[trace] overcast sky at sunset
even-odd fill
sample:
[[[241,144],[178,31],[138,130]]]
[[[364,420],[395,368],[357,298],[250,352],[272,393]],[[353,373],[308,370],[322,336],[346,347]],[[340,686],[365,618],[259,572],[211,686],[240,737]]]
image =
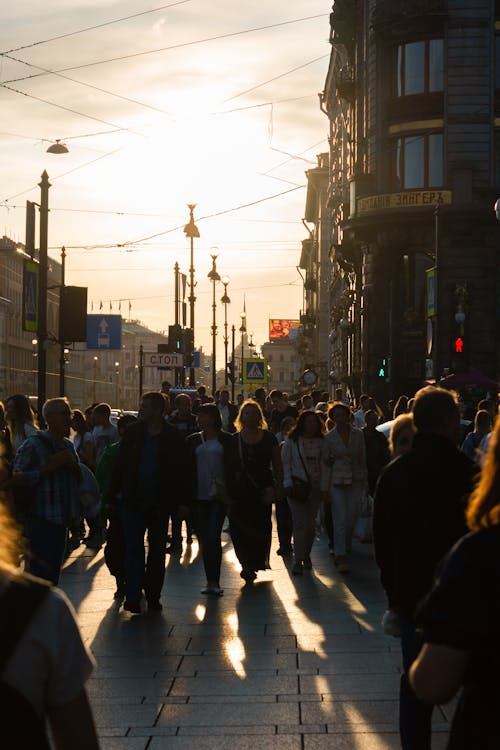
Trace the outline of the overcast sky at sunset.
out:
[[[317,93],[323,89],[330,50],[328,16],[332,4],[323,0],[188,0],[114,24],[110,21],[164,6],[166,2],[86,0],[3,0],[0,41],[0,67],[2,122],[0,126],[0,233],[24,242],[25,200],[39,200],[38,181],[45,168],[50,178],[49,247],[67,246],[67,283],[86,285],[96,313],[100,301],[117,313],[119,298],[126,317],[130,298],[133,316],[158,331],[173,323],[173,267],[176,260],[187,273],[190,248],[181,228],[188,220],[187,202],[196,203],[195,217],[201,236],[195,243],[197,343],[210,350],[211,288],[208,278],[211,251],[220,253],[217,264],[220,275],[229,275],[229,321],[238,327],[246,289],[248,328],[258,345],[266,341],[268,317],[297,317],[301,303],[301,284],[296,268],[302,238],[305,189],[299,189],[248,208],[201,220],[204,217],[305,185],[305,170],[316,164],[316,154],[327,149],[328,120],[319,109]],[[46,149],[56,137],[65,141],[70,151],[63,155],[46,154]],[[101,24],[100,28],[38,44],[42,41]],[[282,23],[274,28],[236,35],[240,31]],[[218,307],[219,342],[222,346],[222,306]],[[40,75],[40,68],[60,73]],[[296,23],[285,22],[322,14]],[[302,156],[293,159],[280,152]],[[226,38],[201,41],[226,34]],[[111,246],[127,243],[126,249]]]

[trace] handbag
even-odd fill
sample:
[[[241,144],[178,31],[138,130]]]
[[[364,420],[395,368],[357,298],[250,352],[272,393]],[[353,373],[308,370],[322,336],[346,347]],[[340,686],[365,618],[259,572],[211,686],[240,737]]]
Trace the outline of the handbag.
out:
[[[305,480],[296,476],[292,475],[292,481],[293,483],[291,496],[293,500],[303,503],[307,502],[311,494],[312,487],[308,472],[302,455],[298,441],[297,442],[297,450],[307,479]]]

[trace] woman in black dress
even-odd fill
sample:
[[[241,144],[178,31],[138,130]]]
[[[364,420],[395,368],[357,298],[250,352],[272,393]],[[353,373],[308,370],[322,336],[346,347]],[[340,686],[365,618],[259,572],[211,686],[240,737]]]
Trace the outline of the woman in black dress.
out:
[[[282,479],[283,475],[279,445],[273,433],[268,430],[261,408],[256,401],[247,400],[242,405],[235,423],[237,431],[232,437],[229,467],[229,483],[232,502],[228,511],[232,539],[236,555],[242,567],[241,576],[248,585],[256,579],[256,571],[269,569],[269,558],[272,528],[271,518],[272,502],[283,495]]]

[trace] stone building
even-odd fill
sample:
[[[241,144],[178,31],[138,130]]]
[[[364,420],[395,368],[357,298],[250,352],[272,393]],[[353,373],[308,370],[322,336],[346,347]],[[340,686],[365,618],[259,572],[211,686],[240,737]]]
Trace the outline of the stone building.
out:
[[[500,309],[500,231],[492,207],[500,191],[500,3],[481,0],[336,0],[331,16],[331,59],[321,104],[330,121],[330,145],[328,206],[331,217],[330,358],[331,379],[355,392],[368,391],[382,399],[404,392],[413,393],[426,380],[439,379],[444,373],[475,367],[494,379],[500,375],[500,354],[497,332]]]

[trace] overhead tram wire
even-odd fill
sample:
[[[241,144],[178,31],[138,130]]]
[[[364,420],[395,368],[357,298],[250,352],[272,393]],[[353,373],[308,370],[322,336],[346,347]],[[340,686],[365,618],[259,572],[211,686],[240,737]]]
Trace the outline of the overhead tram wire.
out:
[[[125,60],[172,50],[179,49],[209,42],[216,41],[223,39],[232,38],[243,35],[285,26],[305,21],[326,17],[328,14],[322,13],[296,19],[292,19],[285,21],[252,28],[234,32],[230,32],[213,36],[167,46],[165,47],[108,58],[78,65],[65,67],[50,71],[50,73],[62,73]],[[50,74],[41,72],[33,75],[7,80],[5,83],[13,83],[40,77]]]
[[[72,32],[68,32],[49,38],[8,50],[0,53],[1,56],[38,46],[62,39],[122,22],[146,15],[161,11],[173,7],[191,2],[191,0],[176,0],[176,2],[154,8],[149,10],[143,11],[116,19],[80,29]]]

